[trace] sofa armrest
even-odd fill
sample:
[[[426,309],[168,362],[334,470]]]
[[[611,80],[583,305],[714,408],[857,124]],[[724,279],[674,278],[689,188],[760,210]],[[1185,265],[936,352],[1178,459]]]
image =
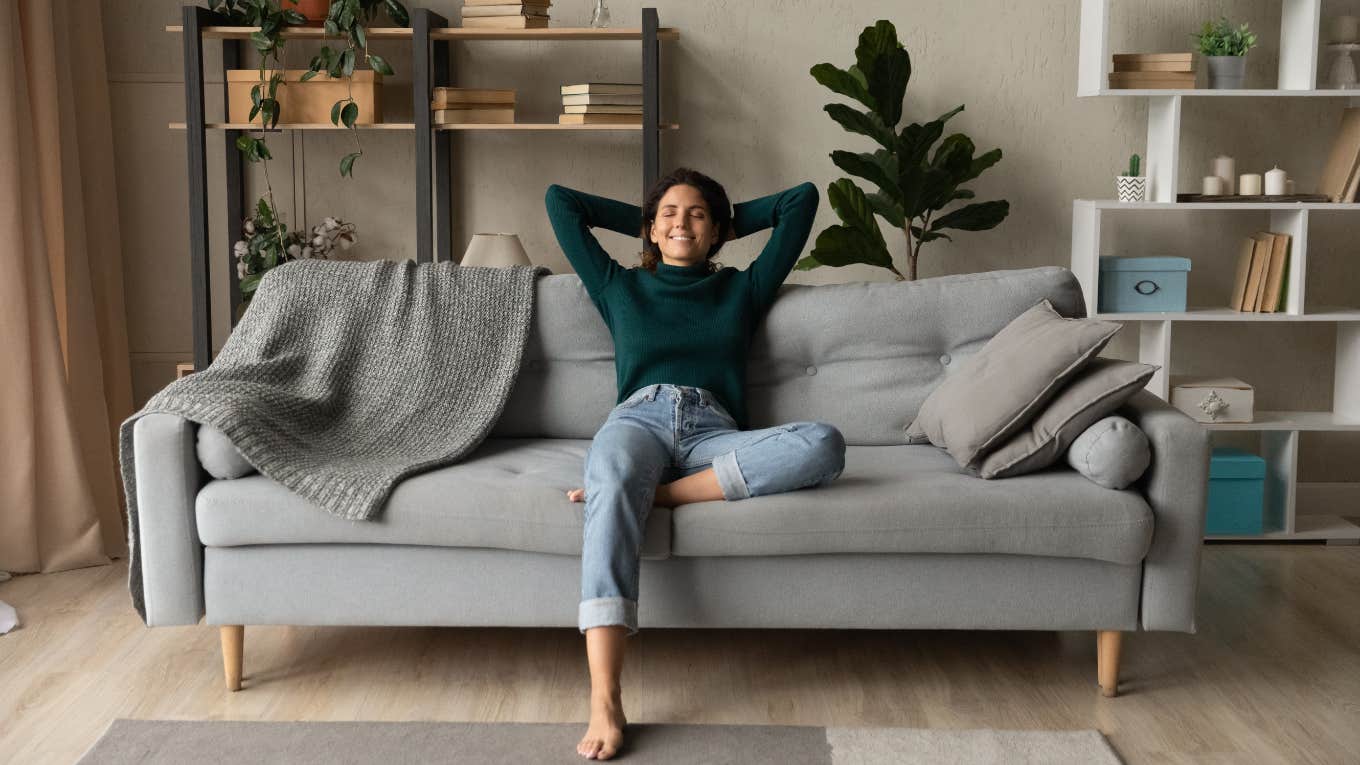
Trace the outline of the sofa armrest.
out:
[[[1151,465],[1136,486],[1144,495],[1154,514],[1153,538],[1144,562],[1140,620],[1143,630],[1196,632],[1195,612],[1206,508],[1210,449],[1208,432],[1196,421],[1144,389],[1137,393],[1118,413],[1134,422],[1148,437],[1152,453]]]
[[[195,451],[196,424],[171,414],[147,414],[133,424],[133,445],[137,523],[137,554],[129,563],[138,566],[145,607],[145,621],[148,626],[196,625],[204,612],[203,589],[203,551],[196,528],[195,498],[205,479]],[[136,574],[130,572],[131,585],[135,588],[138,581]]]

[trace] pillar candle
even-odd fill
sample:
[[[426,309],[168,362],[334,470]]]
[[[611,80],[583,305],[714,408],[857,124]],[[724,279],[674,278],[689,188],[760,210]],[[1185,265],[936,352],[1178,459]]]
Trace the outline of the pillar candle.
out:
[[[1284,195],[1286,192],[1286,187],[1287,173],[1277,166],[1264,174],[1264,193],[1267,195]]]
[[[1235,163],[1233,158],[1224,155],[1220,155],[1213,160],[1212,167],[1212,174],[1223,179],[1223,185],[1224,193],[1230,195],[1235,194],[1235,190],[1234,182],[1236,178],[1235,169]]]
[[[1238,190],[1238,194],[1247,196],[1256,195],[1260,195],[1262,190],[1262,176],[1259,174],[1243,174],[1239,177]]]
[[[1218,196],[1223,194],[1223,179],[1215,175],[1202,177],[1202,194],[1206,196]]]
[[[1294,195],[1296,192],[1296,187],[1294,179],[1286,179],[1286,195]]]

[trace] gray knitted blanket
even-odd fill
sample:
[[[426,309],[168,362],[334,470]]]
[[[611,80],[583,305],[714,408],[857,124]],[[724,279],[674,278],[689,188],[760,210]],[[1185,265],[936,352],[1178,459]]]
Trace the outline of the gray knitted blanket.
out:
[[[396,483],[410,475],[459,461],[480,444],[496,423],[515,382],[531,322],[537,276],[550,272],[543,267],[463,268],[451,263],[303,261],[285,264],[267,272],[242,319],[210,367],[169,384],[120,427],[120,460],[129,518],[129,587],[136,610],[146,620],[137,538],[139,529],[132,434],[135,420],[149,413],[169,413],[220,429],[257,470],[330,513],[348,519],[370,519],[379,511]]]

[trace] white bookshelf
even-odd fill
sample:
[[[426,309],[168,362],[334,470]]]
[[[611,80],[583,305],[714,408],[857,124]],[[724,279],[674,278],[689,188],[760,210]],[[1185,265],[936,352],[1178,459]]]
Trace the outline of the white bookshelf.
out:
[[[1318,88],[1319,34],[1322,0],[1282,0],[1278,81],[1277,89],[1227,90],[1124,90],[1107,88],[1112,52],[1109,46],[1109,0],[1081,0],[1078,97],[1130,97],[1147,99],[1147,138],[1143,169],[1149,180],[1149,202],[1123,203],[1112,200],[1074,200],[1071,266],[1080,283],[1092,317],[1138,323],[1140,361],[1161,366],[1147,388],[1164,399],[1169,398],[1169,375],[1174,328],[1179,323],[1324,322],[1336,324],[1333,411],[1257,411],[1253,423],[1205,425],[1214,432],[1245,431],[1259,434],[1261,456],[1266,460],[1265,507],[1267,533],[1260,536],[1211,536],[1207,539],[1242,540],[1323,540],[1350,545],[1360,540],[1360,528],[1338,515],[1297,514],[1299,433],[1306,432],[1360,432],[1360,295],[1355,306],[1310,305],[1306,292],[1309,257],[1310,211],[1360,211],[1360,204],[1296,203],[1176,203],[1183,98],[1233,98],[1344,98],[1351,105],[1360,105],[1360,92]],[[1166,211],[1235,211],[1254,219],[1242,227],[1249,231],[1264,217],[1270,230],[1291,235],[1288,287],[1283,310],[1277,313],[1244,313],[1217,306],[1193,307],[1174,313],[1101,313],[1097,309],[1101,228],[1113,214],[1157,215]],[[1360,506],[1349,514],[1360,515]]]

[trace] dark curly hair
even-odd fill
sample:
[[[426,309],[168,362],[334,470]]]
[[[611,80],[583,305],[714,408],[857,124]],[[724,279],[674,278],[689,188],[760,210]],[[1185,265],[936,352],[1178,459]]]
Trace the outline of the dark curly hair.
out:
[[[660,200],[671,187],[680,184],[690,185],[698,189],[708,207],[717,231],[717,240],[707,253],[707,265],[710,273],[719,270],[720,266],[713,259],[727,238],[732,226],[732,208],[727,194],[723,186],[710,177],[692,169],[680,167],[658,180],[646,197],[642,210],[641,237],[645,248],[640,255],[640,268],[655,272],[657,264],[662,262],[662,254],[658,245],[649,239],[649,233],[657,214]]]

